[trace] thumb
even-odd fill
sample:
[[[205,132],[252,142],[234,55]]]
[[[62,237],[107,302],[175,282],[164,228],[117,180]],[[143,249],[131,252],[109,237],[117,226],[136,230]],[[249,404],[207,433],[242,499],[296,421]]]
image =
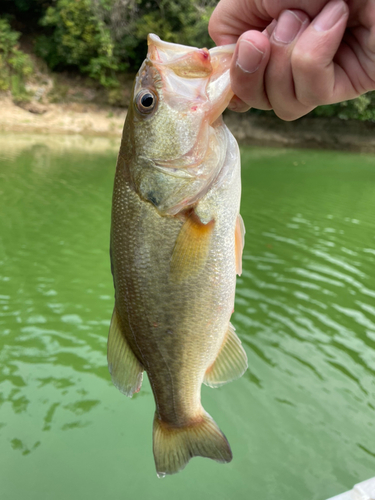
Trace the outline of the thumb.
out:
[[[230,105],[230,109],[241,112],[253,107],[260,109],[271,109],[264,87],[264,74],[270,55],[270,44],[268,36],[255,30],[251,30],[242,34],[237,43],[231,67],[231,85],[235,96]]]

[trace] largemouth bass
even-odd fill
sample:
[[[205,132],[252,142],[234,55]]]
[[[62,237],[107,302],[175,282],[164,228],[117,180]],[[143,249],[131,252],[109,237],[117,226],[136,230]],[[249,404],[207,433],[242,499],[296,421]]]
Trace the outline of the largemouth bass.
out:
[[[192,456],[203,456],[222,462],[230,462],[232,455],[227,439],[201,404],[201,384],[216,387],[242,376],[247,367],[247,357],[230,321],[234,306],[236,274],[240,274],[245,227],[239,214],[241,189],[239,150],[236,141],[220,117],[232,97],[229,70],[234,46],[218,47],[208,50],[164,42],[155,35],[148,35],[148,55],[135,78],[132,101],[125,123],[116,171],[113,198],[111,240],[111,259],[115,290],[115,305],[108,339],[108,363],[113,382],[120,391],[130,397],[141,388],[143,371],[147,372],[154,395],[156,406],[153,429],[153,451],[158,475],[172,474],[182,469]]]

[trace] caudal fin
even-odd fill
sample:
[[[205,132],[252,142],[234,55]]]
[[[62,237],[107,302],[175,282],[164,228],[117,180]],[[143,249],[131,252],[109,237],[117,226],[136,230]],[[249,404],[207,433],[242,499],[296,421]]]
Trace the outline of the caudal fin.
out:
[[[207,457],[222,463],[229,463],[232,459],[232,454],[230,446],[226,438],[209,414],[203,411],[201,420],[185,427],[173,427],[159,419],[155,413],[153,428],[153,448],[156,470],[159,477],[163,477],[167,474],[174,474],[184,468],[190,459],[195,456]]]

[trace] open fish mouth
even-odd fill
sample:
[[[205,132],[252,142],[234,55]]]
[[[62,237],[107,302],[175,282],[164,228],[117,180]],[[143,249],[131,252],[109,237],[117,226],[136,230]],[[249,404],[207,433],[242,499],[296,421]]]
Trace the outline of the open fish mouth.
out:
[[[219,117],[228,105],[234,94],[230,86],[230,67],[235,46],[234,44],[225,46],[215,47],[209,50],[205,48],[201,49],[162,41],[157,35],[148,34],[148,50],[147,59],[158,71],[162,80],[161,84],[164,96],[169,100],[178,95],[178,99],[183,103],[184,97],[190,103],[195,100],[205,114],[210,126]],[[189,106],[189,112],[195,112],[194,106]],[[204,102],[205,106],[201,107]]]

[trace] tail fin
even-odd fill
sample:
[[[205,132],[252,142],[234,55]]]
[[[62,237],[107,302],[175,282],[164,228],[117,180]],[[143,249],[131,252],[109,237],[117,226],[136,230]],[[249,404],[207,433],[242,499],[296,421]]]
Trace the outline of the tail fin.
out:
[[[204,411],[201,420],[185,427],[174,427],[160,420],[155,413],[153,428],[153,449],[156,468],[158,477],[163,477],[167,474],[174,474],[184,468],[190,459],[195,456],[200,456],[210,458],[222,463],[229,463],[232,459],[232,454],[229,443],[224,435],[209,414]]]

